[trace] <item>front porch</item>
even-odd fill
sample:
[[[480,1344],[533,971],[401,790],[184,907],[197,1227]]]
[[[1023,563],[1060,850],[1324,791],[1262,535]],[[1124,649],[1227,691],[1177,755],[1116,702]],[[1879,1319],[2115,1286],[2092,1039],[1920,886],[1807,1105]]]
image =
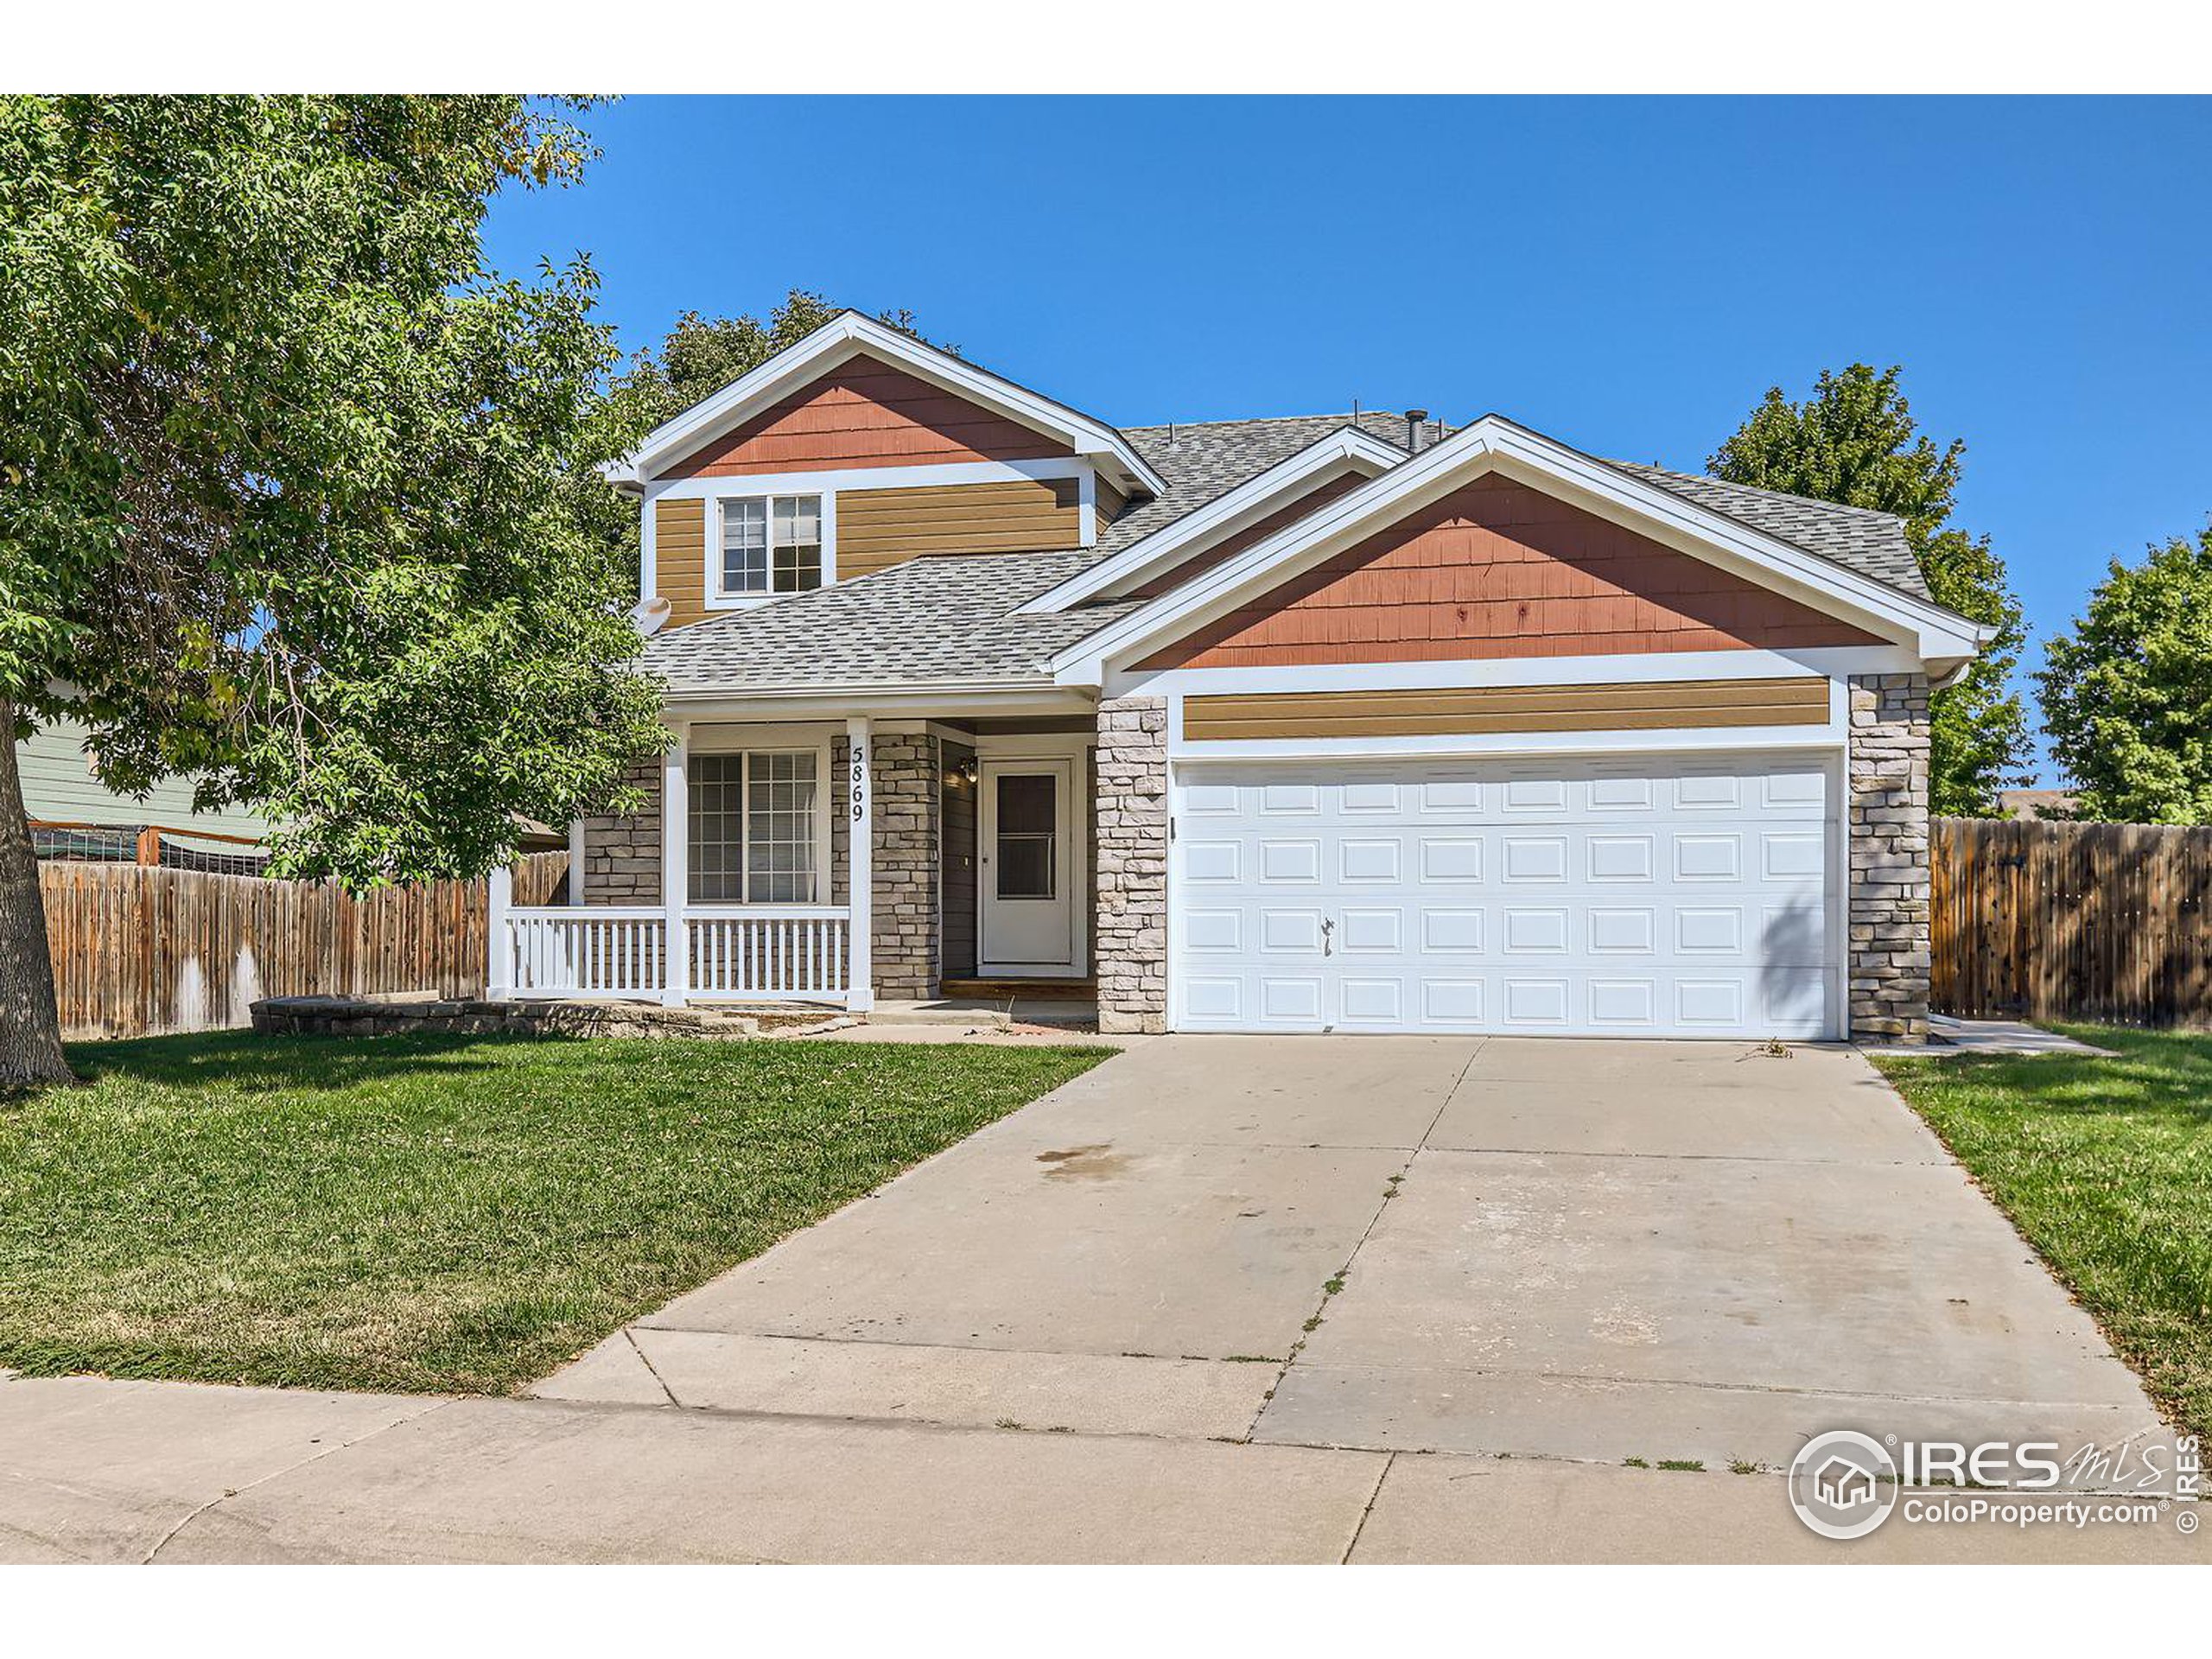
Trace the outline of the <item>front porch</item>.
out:
[[[1101,896],[1120,887],[1120,861],[1100,885],[1099,715],[1086,700],[1080,713],[972,711],[944,717],[770,721],[671,718],[674,743],[642,787],[653,800],[645,812],[587,820],[573,832],[569,905],[517,907],[502,875],[493,880],[488,994],[495,1000],[575,1000],[821,1009],[899,1018],[916,1007],[1002,1007],[1049,1000],[1058,1020],[1096,999]]]

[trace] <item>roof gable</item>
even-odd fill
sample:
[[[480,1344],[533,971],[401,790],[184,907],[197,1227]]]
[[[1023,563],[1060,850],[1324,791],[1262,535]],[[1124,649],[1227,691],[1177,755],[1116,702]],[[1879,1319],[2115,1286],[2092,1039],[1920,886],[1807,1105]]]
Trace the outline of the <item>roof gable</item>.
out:
[[[1069,455],[1072,446],[1065,436],[1044,433],[932,384],[865,352],[848,358],[659,471],[665,479],[969,462],[1028,461]]]
[[[1052,453],[1090,457],[1104,470],[1133,488],[1159,494],[1166,484],[1128,441],[1112,427],[865,316],[848,311],[648,435],[633,454],[606,469],[612,482],[638,484],[663,476],[671,467],[691,461],[719,440],[796,397],[802,404],[814,383],[855,359],[868,359],[982,411],[1060,443]]]
[[[1598,460],[1491,415],[1400,463],[1367,484],[1136,611],[1116,620],[1055,658],[1055,674],[1076,682],[1091,679],[1109,663],[1133,662],[1230,612],[1251,595],[1292,576],[1488,473],[1500,472],[1639,532],[1657,543],[1733,573],[1878,638],[1910,646],[1932,663],[1964,660],[1974,653],[1986,632],[1963,618],[1846,564],[1824,557],[1623,468]]]
[[[1879,645],[1879,639],[1784,595],[1495,472],[1411,512],[1297,575],[1289,576],[1138,663],[1140,670],[1486,659]]]

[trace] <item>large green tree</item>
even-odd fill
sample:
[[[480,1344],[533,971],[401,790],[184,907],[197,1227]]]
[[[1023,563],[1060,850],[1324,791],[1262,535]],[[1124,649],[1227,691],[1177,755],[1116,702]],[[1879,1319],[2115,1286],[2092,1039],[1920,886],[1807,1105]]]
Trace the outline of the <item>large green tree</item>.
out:
[[[2191,539],[2177,537],[2132,567],[2114,560],[2073,629],[2050,640],[2037,679],[2044,726],[2053,756],[2079,794],[2078,817],[2164,824],[2212,823],[2212,527]]]
[[[479,232],[493,193],[572,180],[588,156],[567,105],[509,97],[10,98],[0,101],[0,721],[18,734],[66,713],[90,725],[104,781],[130,791],[168,773],[196,776],[203,803],[252,802],[279,821],[278,869],[353,884],[477,874],[514,854],[518,818],[563,823],[585,806],[631,804],[623,773],[661,743],[656,690],[632,668],[631,571],[579,514],[575,481],[637,435],[601,393],[616,354],[591,312],[594,278],[585,263],[514,281],[487,269]],[[35,873],[10,742],[0,762],[0,1084],[63,1077]]]
[[[1931,698],[1931,808],[1936,814],[1993,816],[1999,791],[2025,782],[2032,750],[2023,700],[2009,683],[2025,637],[2022,610],[1987,536],[1974,537],[1949,524],[1966,448],[1961,440],[1940,447],[1917,426],[1899,386],[1901,371],[1854,364],[1840,372],[1822,371],[1809,397],[1793,403],[1779,387],[1770,388],[1744,424],[1708,461],[1709,474],[1728,480],[1897,515],[1936,602],[1999,631],[1964,677]]]

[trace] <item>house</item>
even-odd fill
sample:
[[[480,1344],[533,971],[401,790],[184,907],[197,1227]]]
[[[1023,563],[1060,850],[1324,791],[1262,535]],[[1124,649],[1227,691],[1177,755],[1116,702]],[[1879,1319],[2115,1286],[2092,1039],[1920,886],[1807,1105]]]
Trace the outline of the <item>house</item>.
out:
[[[198,810],[194,801],[194,781],[188,778],[165,779],[140,798],[107,789],[95,772],[92,734],[80,721],[61,719],[48,721],[16,744],[16,760],[25,810],[39,857],[162,864],[244,874],[256,873],[266,863],[264,844],[271,827],[264,817],[240,809]]]
[[[2066,819],[2079,810],[2079,798],[2075,792],[2062,788],[2014,788],[1998,792],[1999,816],[2019,821],[2037,822],[2050,818]]]
[[[661,427],[611,475],[642,512],[641,613],[673,736],[645,815],[581,824],[578,905],[501,914],[492,976],[503,995],[812,1001],[858,1009],[989,981],[1093,988],[1106,1030],[1922,1037],[1928,979],[1928,691],[1971,661],[1986,631],[1931,601],[1894,518],[1591,456],[1496,414],[1452,430],[1414,415],[1271,418],[1124,429],[849,313]]]

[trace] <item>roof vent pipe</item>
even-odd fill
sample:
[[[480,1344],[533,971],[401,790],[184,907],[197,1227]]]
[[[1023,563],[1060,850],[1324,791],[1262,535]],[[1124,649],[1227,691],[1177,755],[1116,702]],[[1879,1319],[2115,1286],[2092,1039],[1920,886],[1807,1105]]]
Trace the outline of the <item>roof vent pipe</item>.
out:
[[[1421,447],[1422,436],[1422,423],[1427,420],[1429,412],[1423,409],[1412,409],[1405,412],[1408,432],[1407,447],[1410,453],[1418,453]]]

